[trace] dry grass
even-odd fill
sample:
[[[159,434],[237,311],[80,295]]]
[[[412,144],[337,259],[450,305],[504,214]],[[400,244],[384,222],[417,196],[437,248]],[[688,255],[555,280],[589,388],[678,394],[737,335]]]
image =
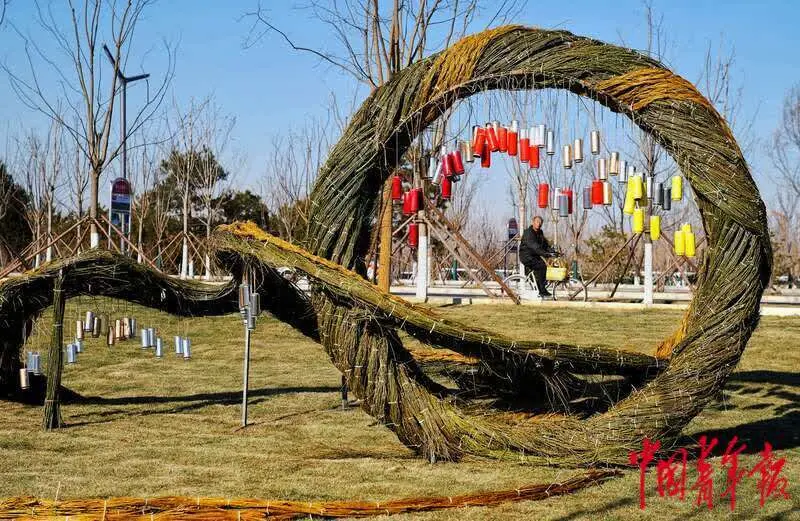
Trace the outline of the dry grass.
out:
[[[431,465],[413,456],[393,434],[358,409],[339,410],[339,375],[320,348],[281,322],[263,316],[254,337],[250,418],[256,424],[239,432],[242,334],[238,316],[185,320],[128,305],[141,324],[159,326],[167,338],[187,331],[193,340],[194,359],[186,363],[170,353],[160,361],[131,341],[110,349],[93,339],[77,365],[65,368],[64,384],[84,396],[84,400],[63,407],[67,429],[49,435],[40,431],[41,408],[5,403],[0,406],[0,496],[27,495],[54,497],[186,495],[304,499],[382,499],[512,488],[525,484],[563,479],[575,470],[532,467],[513,463],[477,460]],[[759,450],[768,439],[788,461],[784,472],[796,502],[800,470],[800,354],[795,346],[800,335],[800,319],[765,318],[726,388],[724,399],[695,419],[686,431],[691,438],[708,432],[726,439],[735,433]],[[627,346],[649,351],[678,323],[681,314],[655,311],[625,313],[566,309],[542,311],[524,307],[477,306],[442,308],[444,314],[522,338]],[[630,518],[715,519],[727,512],[727,503],[720,502],[711,513],[692,505],[693,491],[684,503],[658,498],[651,488],[644,516],[637,508],[637,474],[630,472],[624,477],[564,498],[418,515],[426,519],[625,519]],[[760,510],[754,479],[740,484],[737,514],[742,520],[756,517],[789,518],[790,501],[773,501]],[[125,304],[86,298],[68,301],[66,316],[72,320],[85,309],[125,311]],[[44,351],[47,330],[44,323],[30,341]],[[746,466],[754,465],[757,454],[744,456]]]

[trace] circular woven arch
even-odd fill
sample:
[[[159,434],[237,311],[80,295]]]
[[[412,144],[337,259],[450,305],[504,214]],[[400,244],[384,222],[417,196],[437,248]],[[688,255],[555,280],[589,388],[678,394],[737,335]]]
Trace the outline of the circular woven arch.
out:
[[[308,248],[313,253],[361,273],[383,185],[414,138],[458,100],[486,90],[559,88],[596,100],[613,111],[624,114],[668,151],[692,186],[708,239],[693,300],[680,329],[662,345],[670,356],[667,369],[603,413],[581,419],[570,415],[560,421],[540,422],[522,427],[506,427],[466,414],[437,396],[430,385],[425,384],[393,330],[371,326],[365,317],[322,290],[315,293],[314,303],[322,331],[321,340],[333,361],[346,375],[369,411],[392,427],[406,443],[437,457],[454,458],[463,453],[531,458],[551,462],[625,461],[628,450],[638,447],[643,437],[660,438],[675,436],[711,400],[731,373],[759,319],[759,303],[772,266],[765,208],[740,150],[725,121],[695,86],[641,53],[564,32],[509,26],[466,37],[446,51],[408,67],[370,95],[355,115],[323,167],[313,191]],[[362,324],[354,339],[353,324]],[[397,391],[387,399],[387,388]]]

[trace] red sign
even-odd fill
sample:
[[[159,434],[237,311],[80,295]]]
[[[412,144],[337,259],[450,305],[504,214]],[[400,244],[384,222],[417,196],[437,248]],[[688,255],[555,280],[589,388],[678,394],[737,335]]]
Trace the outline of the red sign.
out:
[[[125,213],[129,214],[131,210],[131,189],[130,184],[125,178],[118,178],[113,181],[111,191],[111,211],[114,212]]]

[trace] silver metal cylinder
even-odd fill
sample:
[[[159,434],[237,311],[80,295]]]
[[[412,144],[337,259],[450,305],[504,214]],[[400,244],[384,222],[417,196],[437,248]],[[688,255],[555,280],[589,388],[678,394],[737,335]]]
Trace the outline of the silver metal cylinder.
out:
[[[465,161],[470,163],[474,162],[474,157],[472,145],[472,141],[466,140],[460,142],[460,149],[462,157]],[[433,171],[431,169],[429,175],[432,175]]]
[[[554,134],[553,130],[546,130],[546,153],[551,156],[555,154],[555,141]]]
[[[623,159],[622,159],[619,162],[619,171],[618,173],[619,177],[626,177],[627,161]]]
[[[136,319],[134,318],[130,318],[129,321],[129,328],[133,339],[134,335],[135,336],[137,329],[138,324]]]
[[[249,286],[243,282],[239,287],[239,305],[240,311],[248,306],[250,297],[249,294]]]
[[[116,319],[114,325],[114,335],[115,339],[123,340],[123,329],[121,321],[122,320]]]
[[[250,307],[251,313],[255,316],[259,316],[261,313],[261,303],[260,294],[256,292],[251,293]]]
[[[34,364],[33,359],[33,353],[27,350],[26,355],[26,363],[25,365],[28,369],[28,371],[32,371],[33,365]]]
[[[86,311],[85,318],[83,323],[84,327],[84,332],[91,332],[94,322],[94,318],[95,316],[93,311]]]
[[[116,340],[116,333],[114,328],[109,328],[107,334],[107,344],[108,346],[112,346],[115,344]]]
[[[30,384],[28,370],[25,368],[21,368],[19,371],[20,388],[24,390],[29,388]]]
[[[41,358],[39,352],[32,353],[33,370],[31,371],[33,375],[38,375],[42,374],[41,367]]]
[[[598,179],[604,181],[608,179],[607,164],[607,160],[604,158],[598,158],[597,161],[597,169]]]
[[[572,169],[572,149],[571,145],[567,144],[562,147],[562,164],[565,169]]]
[[[84,328],[83,321],[81,320],[77,320],[76,322],[75,337],[77,339],[83,339],[84,337]]]
[[[609,160],[608,171],[609,175],[618,175],[620,168],[620,157],[619,152],[611,152]]]
[[[562,193],[558,195],[559,203],[559,217],[569,217],[569,202],[568,195]]]
[[[583,148],[583,141],[580,137],[574,140],[573,147],[573,159],[575,163],[582,163],[584,159]]]
[[[590,141],[591,153],[594,155],[599,155],[601,150],[600,145],[600,134],[599,130],[592,130],[590,136]]]
[[[95,316],[93,320],[92,335],[93,338],[97,338],[100,336],[101,332],[101,318],[96,316]]]
[[[591,187],[585,187],[583,191],[583,208],[588,210],[592,208],[591,191]]]
[[[77,339],[74,343],[76,350],[77,353],[82,353],[83,351],[83,340]]]
[[[603,181],[603,204],[606,206],[611,206],[613,203],[613,199],[612,184],[607,181]]]
[[[632,177],[636,174],[636,170],[634,165],[632,164],[628,164],[627,167],[627,172],[625,176],[626,180],[626,181]]]
[[[142,328],[140,332],[141,348],[147,348],[148,346],[148,333],[146,328]]]
[[[560,201],[559,194],[560,196],[559,190],[552,190],[551,193],[550,197],[551,199],[550,206],[554,211],[558,211],[560,208]]]
[[[155,355],[158,359],[163,357],[163,342],[161,337],[157,337],[156,339],[155,346]]]
[[[671,205],[672,201],[671,196],[671,187],[666,187],[664,190],[663,202],[662,206],[663,210],[667,211],[671,210]]]
[[[256,316],[249,308],[247,314],[246,318],[247,322],[246,326],[248,330],[252,331],[255,330],[256,324]]]
[[[536,141],[535,146],[541,148],[545,147],[546,143],[546,134],[548,133],[545,124],[540,124],[535,127],[536,129]]]
[[[156,332],[155,328],[148,328],[147,331],[147,347],[154,347],[155,345]]]
[[[66,347],[66,363],[69,364],[74,364],[76,361],[76,353],[74,344],[68,344]]]
[[[100,326],[99,335],[106,335],[109,328],[109,321],[108,316],[104,315],[100,315]]]
[[[183,357],[186,361],[187,360],[191,358],[191,340],[188,338],[183,338],[182,345],[182,351]]]
[[[664,187],[663,182],[657,182],[653,198],[653,205],[661,207],[664,205]]]
[[[654,181],[653,177],[648,175],[645,179],[645,190],[646,196],[648,200],[652,200],[654,193]]]
[[[180,355],[182,355],[183,351],[183,340],[181,336],[175,334],[174,338],[174,342],[175,354]]]
[[[126,339],[131,338],[130,323],[129,318],[127,317],[123,317],[122,320],[122,337]]]

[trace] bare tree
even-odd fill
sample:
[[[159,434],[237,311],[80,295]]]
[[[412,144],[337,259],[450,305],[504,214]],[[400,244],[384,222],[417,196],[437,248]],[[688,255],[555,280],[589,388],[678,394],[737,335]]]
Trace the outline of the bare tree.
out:
[[[55,50],[50,51],[32,38],[17,31],[24,44],[28,67],[26,71],[16,71],[4,64],[3,68],[9,76],[12,87],[23,103],[62,125],[75,141],[80,151],[87,159],[90,175],[89,213],[92,220],[91,247],[99,247],[99,235],[94,221],[98,216],[99,179],[111,161],[116,158],[122,147],[122,142],[112,145],[114,103],[120,88],[119,72],[129,57],[136,26],[152,0],[68,0],[68,12],[54,12],[52,5],[44,6],[35,0],[35,23],[41,27],[55,46]],[[128,122],[130,136],[134,134],[159,108],[173,73],[173,51],[165,44],[169,63],[162,83],[152,92],[148,82],[144,103]],[[101,74],[101,67],[108,66],[102,48],[104,40],[108,41],[114,64],[108,74]],[[52,85],[44,85],[43,68],[49,68],[58,80]],[[60,109],[61,104],[68,108],[65,114]]]

